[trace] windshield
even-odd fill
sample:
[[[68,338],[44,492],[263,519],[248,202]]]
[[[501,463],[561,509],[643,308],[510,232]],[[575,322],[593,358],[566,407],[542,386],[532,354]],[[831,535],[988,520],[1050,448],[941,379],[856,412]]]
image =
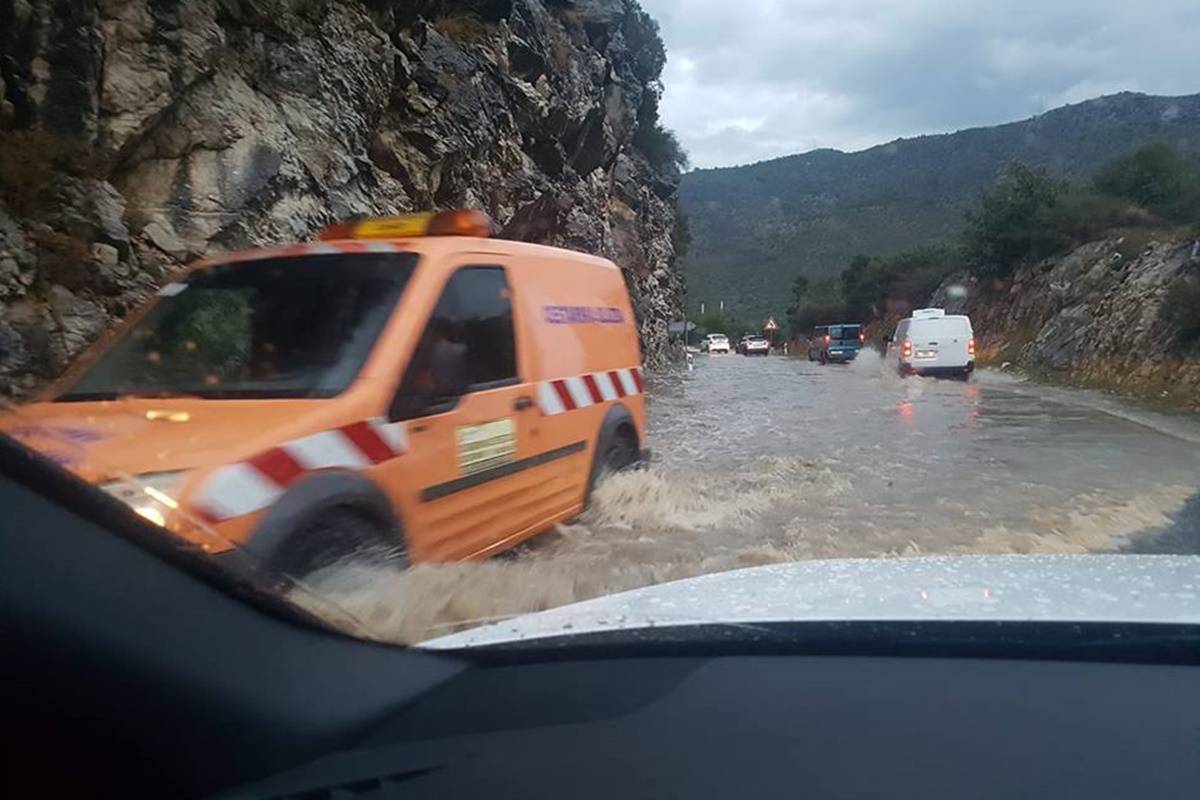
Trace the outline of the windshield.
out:
[[[0,431],[110,509],[142,516],[169,544],[199,550],[208,565],[354,635],[408,647],[482,627],[515,641],[547,610],[563,637],[600,625],[645,628],[648,642],[668,623],[802,621],[853,605],[860,616],[1086,614],[1090,599],[1107,614],[1199,615],[1200,507],[1200,2],[994,2],[559,0],[185,2],[0,2]],[[1165,602],[1130,600],[1137,585],[1170,593]],[[1150,555],[1181,559],[1166,575]]]
[[[72,385],[56,398],[60,402],[115,399],[122,396],[232,398],[328,397],[342,392],[356,376],[408,280],[416,260],[413,254],[373,255],[332,255],[269,259],[218,265],[195,272],[184,281],[166,286],[158,303]]]

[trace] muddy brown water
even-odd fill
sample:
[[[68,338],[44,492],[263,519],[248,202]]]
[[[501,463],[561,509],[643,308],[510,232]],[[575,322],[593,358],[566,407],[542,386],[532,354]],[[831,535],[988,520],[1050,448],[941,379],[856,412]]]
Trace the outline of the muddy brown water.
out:
[[[656,456],[649,470],[615,476],[598,489],[594,506],[573,524],[565,525],[506,556],[483,563],[417,567],[404,574],[374,569],[335,569],[316,578],[309,589],[354,617],[358,631],[387,640],[412,642],[477,624],[654,583],[765,563],[829,557],[890,557],[927,554],[1108,552],[1126,550],[1195,552],[1196,534],[1186,516],[1200,485],[1200,421],[1136,410],[1106,396],[1030,384],[1000,373],[980,372],[969,382],[899,377],[884,369],[873,352],[853,364],[823,366],[785,357],[698,356],[694,370],[656,376],[649,385],[649,443]]]

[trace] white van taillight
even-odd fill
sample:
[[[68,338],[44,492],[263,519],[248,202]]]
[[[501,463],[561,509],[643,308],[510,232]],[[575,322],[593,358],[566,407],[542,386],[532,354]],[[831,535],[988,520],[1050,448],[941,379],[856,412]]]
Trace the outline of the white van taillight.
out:
[[[913,353],[912,344],[911,340],[906,339],[902,342],[901,349],[902,357],[911,358]]]
[[[976,346],[975,344],[975,340],[972,336],[968,341],[967,346],[967,351],[968,355],[973,356],[975,355]]]

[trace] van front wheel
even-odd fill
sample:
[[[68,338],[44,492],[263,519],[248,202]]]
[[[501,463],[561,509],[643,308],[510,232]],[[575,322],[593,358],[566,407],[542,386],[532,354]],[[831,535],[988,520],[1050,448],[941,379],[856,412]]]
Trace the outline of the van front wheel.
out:
[[[407,551],[403,544],[392,543],[382,528],[367,515],[349,507],[336,507],[324,512],[299,526],[288,538],[271,559],[271,566],[290,577],[301,579],[331,566],[355,563],[372,564],[384,563],[402,568],[408,565]]]

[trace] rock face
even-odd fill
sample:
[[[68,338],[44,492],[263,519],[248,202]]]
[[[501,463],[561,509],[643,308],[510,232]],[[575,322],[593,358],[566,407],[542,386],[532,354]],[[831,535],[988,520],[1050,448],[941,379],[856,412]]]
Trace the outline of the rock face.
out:
[[[667,357],[667,327],[682,297],[673,237],[678,170],[672,163],[655,163],[634,141],[657,124],[658,78],[666,58],[653,21],[629,0],[0,0],[0,320],[0,386],[19,392],[60,371],[76,352],[150,291],[180,262],[237,248],[310,237],[317,228],[350,215],[452,207],[478,207],[491,214],[500,236],[554,244],[606,255],[622,266],[632,293],[648,365],[660,365]]]
[[[1189,237],[1170,237],[1142,242],[1118,237],[1083,245],[1067,255],[1017,270],[1011,280],[984,287],[968,275],[950,277],[930,300],[931,305],[971,314],[981,364],[1000,365],[1007,361],[1034,374],[1071,383],[1167,400],[1176,406],[1200,410],[1200,343],[1186,337],[1160,315],[1169,290],[1177,282],[1200,274],[1200,241]],[[952,299],[946,289],[955,284],[967,286],[966,299]]]

